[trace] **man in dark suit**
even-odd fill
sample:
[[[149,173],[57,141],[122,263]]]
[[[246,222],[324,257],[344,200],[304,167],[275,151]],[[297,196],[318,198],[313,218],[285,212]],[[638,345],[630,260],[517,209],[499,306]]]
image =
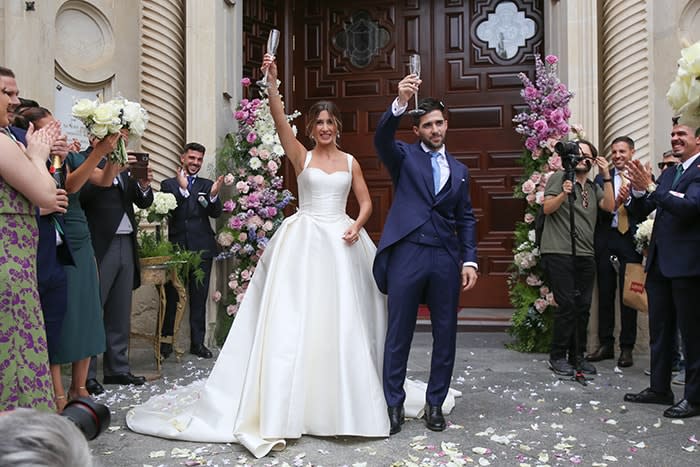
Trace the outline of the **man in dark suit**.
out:
[[[100,187],[87,183],[81,192],[80,199],[87,218],[98,267],[107,343],[103,363],[104,384],[141,385],[145,383],[145,377],[131,374],[128,358],[128,351],[132,298],[132,291],[140,286],[140,269],[138,256],[137,235],[138,223],[135,219],[133,204],[144,210],[153,203],[153,193],[150,187],[152,173],[149,167],[147,179],[136,180],[131,177],[128,168],[118,173],[110,187]],[[91,394],[99,394],[104,390],[96,378],[96,357],[91,360],[86,388]],[[135,156],[129,156],[129,163],[135,162]],[[97,166],[104,167],[104,161]]]
[[[388,325],[383,368],[383,384],[390,422],[390,434],[398,433],[404,420],[404,383],[409,352],[420,302],[429,305],[433,337],[433,347],[430,376],[426,394],[425,421],[428,428],[435,431],[443,431],[446,425],[441,408],[448,391],[454,365],[458,306],[460,290],[470,290],[477,282],[476,223],[471,204],[467,168],[447,152],[444,143],[448,124],[444,104],[432,98],[424,99],[419,107],[423,114],[413,116],[413,132],[420,140],[411,145],[394,139],[401,117],[421,82],[417,75],[408,75],[398,84],[398,97],[380,119],[375,136],[375,146],[382,162],[390,173],[394,186],[394,199],[387,218],[374,262],[373,273],[379,290],[388,294]]]
[[[627,402],[650,403],[672,405],[664,411],[663,416],[671,418],[686,418],[700,415],[700,326],[698,322],[698,291],[700,287],[700,172],[700,133],[695,128],[675,123],[671,133],[671,143],[674,153],[680,157],[681,163],[674,169],[665,170],[659,177],[657,184],[652,181],[651,174],[637,160],[627,164],[633,187],[632,209],[638,212],[637,217],[642,218],[656,208],[655,218],[646,265],[647,277],[645,285],[648,294],[651,359],[650,387],[638,393],[627,393],[624,398]],[[683,399],[674,405],[674,395],[671,389],[672,361],[674,349],[674,337],[679,327],[686,360],[686,382]]]
[[[620,334],[619,339],[620,355],[617,363],[619,367],[628,367],[633,365],[633,349],[636,341],[637,323],[637,310],[625,305],[623,301],[625,266],[629,263],[641,263],[642,258],[640,253],[636,251],[634,237],[638,220],[631,216],[626,206],[629,201],[630,192],[628,187],[629,183],[623,173],[626,165],[635,154],[634,141],[626,135],[614,139],[611,145],[613,167],[608,178],[613,183],[616,210],[612,213],[599,210],[595,233],[595,256],[597,269],[598,299],[598,334],[600,347],[586,358],[593,362],[614,358],[615,300],[618,291],[620,306]],[[604,183],[603,177],[599,173],[593,181],[602,188]],[[611,261],[612,256],[618,257],[619,265],[619,272],[615,270]]]
[[[169,240],[187,250],[202,252],[201,268],[204,273],[204,280],[198,283],[191,273],[188,279],[189,306],[190,312],[190,353],[203,358],[211,358],[213,353],[204,345],[206,312],[206,305],[213,258],[217,253],[215,234],[210,222],[210,218],[218,218],[222,212],[222,205],[218,193],[223,180],[223,175],[214,181],[198,176],[205,154],[205,147],[198,143],[192,142],[185,146],[181,159],[182,164],[175,177],[164,180],[161,185],[162,192],[173,194],[177,201],[177,206],[170,216],[168,230]],[[167,337],[173,335],[175,315],[179,296],[172,284],[168,283],[166,287],[166,312],[161,336]],[[173,352],[172,344],[162,343],[161,354],[165,359]]]

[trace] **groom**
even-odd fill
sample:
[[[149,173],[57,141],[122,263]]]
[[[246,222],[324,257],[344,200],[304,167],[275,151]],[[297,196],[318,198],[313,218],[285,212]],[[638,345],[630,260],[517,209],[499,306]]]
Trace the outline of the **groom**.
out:
[[[383,384],[390,422],[390,434],[398,433],[404,421],[404,384],[410,347],[415,327],[419,303],[426,303],[430,310],[433,339],[431,369],[427,388],[424,420],[428,429],[441,432],[447,426],[441,408],[448,392],[455,358],[457,315],[460,291],[473,288],[477,280],[476,247],[476,223],[470,200],[467,168],[446,152],[444,141],[448,125],[444,104],[432,98],[423,99],[419,105],[422,115],[413,116],[413,131],[420,140],[413,144],[395,140],[395,132],[412,96],[417,92],[421,81],[416,75],[408,75],[398,84],[398,96],[379,121],[375,137],[375,146],[382,162],[390,173],[394,186],[394,197],[379,244],[373,267],[375,280],[381,292],[388,294],[388,325],[383,364]]]

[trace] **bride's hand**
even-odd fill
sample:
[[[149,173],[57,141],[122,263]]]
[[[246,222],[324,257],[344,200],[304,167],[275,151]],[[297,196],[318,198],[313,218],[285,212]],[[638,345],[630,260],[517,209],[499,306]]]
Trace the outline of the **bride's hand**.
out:
[[[275,60],[275,56],[265,52],[261,69],[263,73],[267,72],[267,82],[276,85],[278,75],[276,62]]]
[[[349,227],[344,233],[342,237],[347,243],[351,245],[355,243],[359,240],[359,229],[354,226]]]

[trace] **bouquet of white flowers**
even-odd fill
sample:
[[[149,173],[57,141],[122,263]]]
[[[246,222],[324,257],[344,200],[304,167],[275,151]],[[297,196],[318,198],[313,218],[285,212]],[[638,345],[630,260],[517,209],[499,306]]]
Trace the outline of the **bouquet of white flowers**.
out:
[[[143,135],[148,121],[148,115],[145,109],[138,103],[119,97],[106,102],[101,102],[100,100],[80,99],[72,106],[72,115],[81,121],[85,126],[90,134],[101,140],[109,134],[117,133],[122,129],[127,129],[131,136],[139,137]],[[127,157],[124,141],[120,138],[117,149],[110,156],[110,161],[122,165],[126,165]]]
[[[639,253],[643,253],[649,246],[652,232],[653,228],[654,219],[647,219],[637,225],[637,230],[634,236],[635,243],[636,245],[636,249]]]
[[[154,199],[152,204],[146,209],[141,209],[134,205],[135,216],[141,220],[145,220],[150,223],[160,223],[167,217],[169,213],[177,207],[177,202],[175,197],[172,193],[154,192]]]

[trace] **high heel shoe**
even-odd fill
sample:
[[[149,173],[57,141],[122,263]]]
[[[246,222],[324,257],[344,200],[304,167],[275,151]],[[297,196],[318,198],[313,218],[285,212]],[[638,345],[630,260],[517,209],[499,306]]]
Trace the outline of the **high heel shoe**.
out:
[[[71,391],[73,390],[69,390],[68,395],[68,399],[71,400],[75,400],[84,397],[90,398],[89,392],[87,390],[85,386],[80,386],[82,387],[78,387],[78,391],[76,392]],[[81,395],[81,391],[85,393],[85,395]]]

